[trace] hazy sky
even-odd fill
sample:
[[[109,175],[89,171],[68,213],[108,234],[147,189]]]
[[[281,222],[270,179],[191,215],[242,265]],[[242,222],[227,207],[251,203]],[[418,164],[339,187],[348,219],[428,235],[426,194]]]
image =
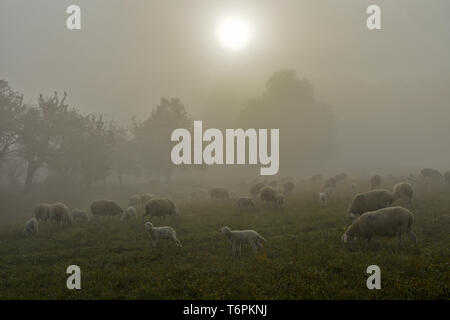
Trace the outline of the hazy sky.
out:
[[[27,101],[35,101],[40,92],[48,96],[56,90],[68,92],[70,104],[85,112],[105,113],[125,124],[133,115],[148,116],[161,97],[179,96],[196,119],[208,114],[208,102],[218,92],[228,92],[235,96],[230,106],[230,119],[247,99],[260,94],[268,77],[277,69],[292,68],[302,77],[309,79],[315,87],[317,98],[332,106],[337,119],[337,149],[334,161],[342,167],[390,166],[393,153],[398,156],[394,163],[397,167],[432,166],[450,166],[449,134],[450,104],[450,40],[449,1],[398,0],[394,1],[332,0],[253,1],[105,0],[0,0],[0,78],[7,80],[14,89],[24,93]],[[236,13],[247,18],[254,31],[254,37],[245,49],[235,52],[225,50],[218,44],[215,28],[222,17]],[[70,31],[65,28],[66,9],[69,4],[78,4],[82,11],[82,31]],[[366,28],[366,7],[371,4],[379,4],[382,10],[382,30],[370,31]]]

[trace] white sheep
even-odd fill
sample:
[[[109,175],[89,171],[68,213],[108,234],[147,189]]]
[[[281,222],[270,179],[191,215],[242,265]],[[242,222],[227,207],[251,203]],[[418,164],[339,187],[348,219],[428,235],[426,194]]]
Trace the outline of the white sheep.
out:
[[[322,205],[326,205],[328,201],[326,193],[322,192],[320,194],[319,192],[318,200],[319,198],[319,203]]]
[[[37,219],[36,218],[32,218],[25,222],[24,233],[26,237],[30,236],[37,235],[38,231],[38,227],[39,223]]]
[[[131,206],[129,206],[123,213],[120,218],[121,221],[128,220],[136,220],[137,218],[137,212],[135,207]]]
[[[71,219],[75,221],[76,220],[83,220],[88,221],[90,220],[90,216],[89,215],[86,211],[79,209],[73,209],[71,212]]]
[[[400,182],[400,183],[395,184],[393,190],[394,197],[394,201],[398,200],[402,200],[406,202],[407,204],[411,204],[413,195],[413,187],[408,183],[404,182]]]
[[[347,211],[347,219],[350,225],[353,221],[359,216],[366,212],[376,210],[390,206],[393,202],[394,197],[392,193],[387,190],[379,189],[377,190],[373,190],[366,192],[360,193],[355,195]]]
[[[267,240],[260,235],[254,230],[241,230],[243,231],[235,230],[232,231],[229,227],[226,226],[221,228],[220,232],[229,239],[232,245],[232,253],[241,256],[242,254],[241,250],[242,244],[250,244],[256,254],[258,249],[263,250],[264,248],[260,241],[261,240],[267,243]]]
[[[181,242],[177,239],[176,234],[176,232],[172,227],[168,226],[158,227],[154,227],[152,223],[149,221],[144,224],[145,228],[148,232],[152,241],[152,246],[155,247],[159,239],[163,239],[172,240],[176,243],[177,246],[181,248],[182,247]]]
[[[366,238],[369,243],[372,236],[398,237],[398,245],[401,246],[401,237],[403,233],[407,233],[415,244],[417,244],[417,236],[412,232],[411,227],[414,220],[413,214],[405,208],[396,206],[397,207],[390,207],[364,213],[348,227],[342,237],[344,243],[348,244],[348,248],[352,250],[353,239],[357,237]]]

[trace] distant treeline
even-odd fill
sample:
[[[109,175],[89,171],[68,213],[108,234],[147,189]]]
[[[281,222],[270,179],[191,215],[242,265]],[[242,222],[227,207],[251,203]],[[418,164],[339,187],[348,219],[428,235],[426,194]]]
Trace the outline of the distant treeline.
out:
[[[89,187],[114,175],[121,186],[125,175],[152,176],[169,180],[175,168],[170,158],[171,150],[170,134],[176,128],[192,128],[193,121],[180,100],[176,98],[167,99],[163,98],[147,119],[132,118],[131,125],[126,128],[112,121],[106,121],[102,115],[82,114],[77,108],[69,106],[66,100],[67,94],[60,95],[56,92],[51,96],[39,95],[37,103],[24,104],[23,94],[14,91],[5,80],[0,80],[0,179],[11,189],[22,188],[25,192],[30,191],[39,172],[45,172],[44,178],[58,186],[63,186],[73,182]],[[280,128],[280,169],[291,169],[307,163],[316,162],[328,154],[332,148],[332,139],[334,127],[334,119],[330,108],[315,101],[312,85],[306,80],[298,78],[293,70],[284,70],[274,73],[267,82],[265,90],[259,98],[249,99],[236,120],[236,124],[242,128]],[[204,170],[204,165],[195,167]]]

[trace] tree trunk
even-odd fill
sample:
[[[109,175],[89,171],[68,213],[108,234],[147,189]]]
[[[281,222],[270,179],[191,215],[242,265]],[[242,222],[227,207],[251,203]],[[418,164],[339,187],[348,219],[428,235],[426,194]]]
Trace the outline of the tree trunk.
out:
[[[28,161],[26,178],[24,188],[24,193],[28,193],[31,190],[33,181],[34,175],[37,169],[37,167],[35,163],[31,161]]]

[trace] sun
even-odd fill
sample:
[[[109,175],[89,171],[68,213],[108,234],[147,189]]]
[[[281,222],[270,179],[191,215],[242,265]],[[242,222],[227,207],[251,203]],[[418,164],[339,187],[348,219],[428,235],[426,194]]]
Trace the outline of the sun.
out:
[[[222,47],[226,49],[233,50],[238,50],[244,48],[248,43],[251,37],[251,30],[248,22],[244,19],[238,16],[231,16],[225,18],[219,22],[217,29],[217,33],[218,39]]]

